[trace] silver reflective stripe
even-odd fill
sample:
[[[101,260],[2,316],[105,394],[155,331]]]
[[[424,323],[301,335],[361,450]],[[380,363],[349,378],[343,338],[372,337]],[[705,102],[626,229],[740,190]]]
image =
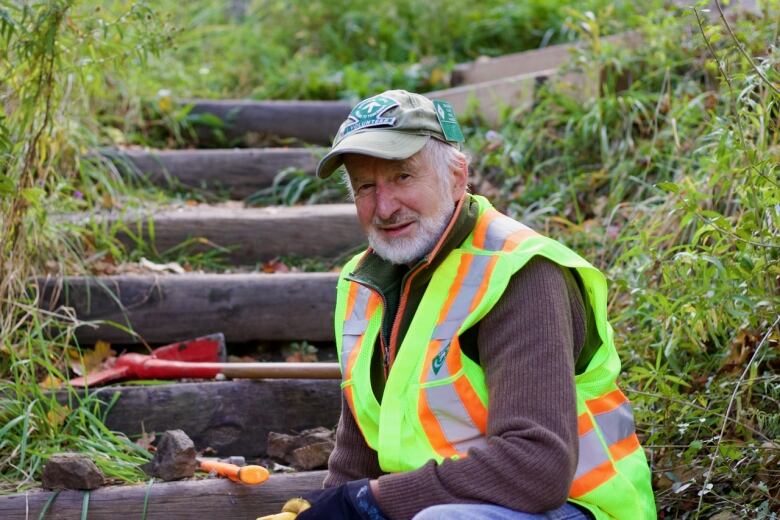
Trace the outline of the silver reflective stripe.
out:
[[[451,321],[445,321],[436,326],[431,339],[435,339],[446,340],[453,338],[457,333],[463,320],[453,320]]]
[[[442,340],[437,358],[447,356],[446,350],[451,341],[455,337],[462,324],[468,316],[473,302],[484,279],[486,271],[492,257],[485,255],[474,255],[466,275],[451,307],[442,322],[435,328],[432,336],[433,340],[438,339]],[[442,363],[442,359],[435,360],[429,370],[427,381],[442,379],[450,376],[449,372],[445,370],[447,363]]]
[[[471,448],[481,448],[483,449],[487,447],[487,442],[486,437],[480,434],[479,437],[464,441],[454,444],[455,449],[460,453],[465,453]]]
[[[342,377],[346,376],[348,361],[351,353],[358,341],[360,337],[364,334],[369,322],[367,314],[369,300],[371,295],[371,290],[359,284],[355,298],[355,302],[350,316],[344,321],[342,335],[341,362],[341,367]]]
[[[595,429],[591,429],[590,431],[579,437],[579,456],[578,463],[574,479],[579,478],[609,460],[608,456],[599,439]]]
[[[342,374],[342,378],[346,377],[347,366],[349,357],[356,344],[360,337],[360,335],[356,335],[344,334],[342,338],[341,371]]]
[[[344,335],[362,335],[365,331],[367,327],[368,323],[368,319],[358,319],[352,318],[344,321],[343,332]]]
[[[368,302],[372,292],[364,286],[358,284],[357,294],[355,298],[355,302],[350,319],[365,319],[368,306]]]
[[[508,217],[501,215],[489,224],[486,233],[484,244],[484,249],[492,251],[501,251],[507,238],[520,229],[528,229],[526,226]]]
[[[630,405],[627,401],[613,410],[593,416],[602,433],[606,443],[610,446],[617,442],[621,441],[635,432],[634,420]]]
[[[474,441],[479,437],[483,437],[482,433],[476,427],[452,384],[446,384],[438,386],[424,388],[425,398],[432,413],[436,417],[445,436],[452,445],[457,445],[461,443],[469,443]]]

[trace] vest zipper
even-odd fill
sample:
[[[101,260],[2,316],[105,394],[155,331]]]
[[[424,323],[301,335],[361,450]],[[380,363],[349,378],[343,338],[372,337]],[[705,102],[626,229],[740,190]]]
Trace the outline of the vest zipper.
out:
[[[430,252],[413,268],[407,274],[396,314],[394,318],[389,340],[390,345],[388,351],[389,362],[386,366],[386,371],[385,378],[386,380],[395,358],[397,347],[397,335],[400,324],[399,318],[407,302],[413,278],[418,273],[425,267],[430,265],[443,245],[446,239],[449,235],[460,212],[462,207],[469,195],[466,192],[456,204],[450,220],[438,241]]]

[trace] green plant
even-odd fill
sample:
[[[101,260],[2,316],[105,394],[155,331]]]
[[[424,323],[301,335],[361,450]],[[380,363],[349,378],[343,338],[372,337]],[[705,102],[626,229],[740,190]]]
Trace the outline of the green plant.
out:
[[[109,87],[111,74],[118,74],[127,63],[143,62],[149,54],[161,48],[167,36],[164,26],[153,22],[157,13],[143,2],[126,3],[113,12],[101,11],[75,0],[20,2],[0,1],[0,159],[0,331],[0,415],[4,418],[0,436],[0,470],[5,490],[27,486],[36,478],[49,454],[61,450],[81,450],[92,454],[109,476],[130,479],[139,478],[137,463],[148,456],[122,436],[109,432],[103,424],[103,411],[95,397],[84,397],[66,386],[57,397],[53,389],[68,378],[64,351],[73,345],[73,329],[79,324],[66,310],[40,311],[37,274],[45,271],[47,261],[63,266],[81,264],[79,244],[61,231],[65,225],[50,218],[55,208],[70,207],[84,200],[88,205],[112,196],[122,185],[121,181],[89,167],[80,157],[95,141],[100,131],[92,117],[94,93]]]
[[[506,209],[537,228],[568,243],[606,272],[611,284],[610,314],[624,365],[624,384],[634,403],[638,427],[651,460],[659,509],[663,515],[703,517],[724,510],[742,517],[769,518],[778,507],[777,471],[772,467],[780,449],[777,415],[780,330],[778,326],[780,263],[779,165],[780,161],[780,105],[777,42],[779,4],[770,1],[761,17],[737,15],[730,21],[723,15],[707,21],[699,11],[689,10],[677,18],[662,10],[641,23],[642,46],[607,46],[599,37],[598,18],[583,17],[592,46],[574,61],[598,87],[595,98],[580,100],[551,86],[543,90],[538,104],[528,113],[511,114],[500,132],[471,129],[479,188],[496,197]]]

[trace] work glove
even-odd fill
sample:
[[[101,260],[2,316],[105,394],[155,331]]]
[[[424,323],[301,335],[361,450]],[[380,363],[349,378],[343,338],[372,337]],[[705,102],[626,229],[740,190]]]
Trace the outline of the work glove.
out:
[[[337,487],[319,490],[308,493],[302,498],[291,499],[283,507],[281,513],[262,517],[257,520],[329,520],[333,519],[354,520],[387,520],[381,511],[369,487],[369,478],[356,481],[352,481]]]

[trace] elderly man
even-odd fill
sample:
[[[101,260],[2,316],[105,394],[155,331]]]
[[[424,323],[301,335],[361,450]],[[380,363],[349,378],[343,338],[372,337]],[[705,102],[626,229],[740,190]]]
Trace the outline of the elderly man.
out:
[[[324,489],[288,506],[302,520],[325,518],[397,519],[656,518],[648,466],[636,435],[629,402],[614,383],[620,367],[606,315],[607,286],[601,273],[566,247],[497,212],[486,199],[467,193],[467,159],[459,149],[463,136],[450,105],[397,89],[367,99],[358,104],[340,128],[331,150],[318,165],[318,175],[325,178],[341,166],[371,248],[346,263],[338,283],[335,328],[343,381],[342,412]]]

